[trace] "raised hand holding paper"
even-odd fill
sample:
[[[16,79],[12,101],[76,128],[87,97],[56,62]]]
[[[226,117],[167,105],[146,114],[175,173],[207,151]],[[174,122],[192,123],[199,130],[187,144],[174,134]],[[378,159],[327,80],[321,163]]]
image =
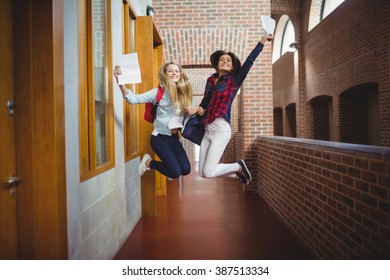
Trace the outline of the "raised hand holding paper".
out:
[[[275,20],[268,16],[261,15],[261,20],[262,26],[268,34],[274,34],[275,26]]]
[[[137,53],[131,53],[129,54],[125,54],[120,57],[118,65],[120,65],[122,74],[118,76],[118,83],[119,85],[128,84],[140,83],[141,81],[141,77],[138,59]]]

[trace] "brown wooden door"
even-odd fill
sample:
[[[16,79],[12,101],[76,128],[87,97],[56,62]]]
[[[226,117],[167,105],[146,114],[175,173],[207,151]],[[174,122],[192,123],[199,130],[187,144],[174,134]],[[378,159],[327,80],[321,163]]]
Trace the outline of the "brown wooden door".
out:
[[[13,56],[13,38],[12,15],[12,0],[4,0],[0,2],[0,60],[1,64],[0,71],[0,126],[1,130],[0,143],[0,237],[0,259],[18,259],[17,248],[17,195],[16,186],[10,182],[6,183],[13,176],[17,176],[16,172],[15,153],[15,125],[14,116],[12,113],[12,102],[14,102]]]
[[[1,130],[0,141],[0,259],[67,259],[67,228],[66,205],[64,104],[63,21],[63,2],[59,0],[0,0],[0,126]],[[17,186],[6,183],[14,176],[24,178]],[[7,104],[10,99],[15,101],[14,115],[10,114]]]

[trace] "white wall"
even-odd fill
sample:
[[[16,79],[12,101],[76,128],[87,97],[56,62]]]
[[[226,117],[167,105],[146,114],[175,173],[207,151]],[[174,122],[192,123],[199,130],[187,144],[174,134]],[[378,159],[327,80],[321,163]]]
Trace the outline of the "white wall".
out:
[[[115,148],[115,167],[112,169],[86,181],[80,183],[79,144],[78,81],[77,19],[77,0],[66,0],[64,4],[64,36],[65,46],[64,50],[65,62],[65,114],[66,144],[67,211],[68,225],[68,259],[112,259],[135,226],[141,217],[141,182],[137,172],[139,162],[138,158],[124,164],[123,110],[123,99],[118,87],[114,84],[114,126]],[[122,1],[112,0],[112,38],[113,62],[122,54]],[[137,14],[142,15],[146,14],[146,6],[151,1],[131,1],[133,7]]]

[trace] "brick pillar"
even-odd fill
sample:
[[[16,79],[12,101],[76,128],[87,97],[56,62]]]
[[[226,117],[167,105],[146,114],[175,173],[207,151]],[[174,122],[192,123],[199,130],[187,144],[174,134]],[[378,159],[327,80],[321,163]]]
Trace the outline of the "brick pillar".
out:
[[[378,31],[380,35],[376,37],[378,40],[377,45],[381,48],[380,55],[377,60],[378,64],[378,68],[379,76],[378,74],[379,92],[379,122],[380,126],[379,129],[380,133],[379,138],[380,145],[383,146],[390,147],[390,113],[389,109],[390,99],[390,28],[388,28],[390,25],[390,20],[389,16],[390,10],[390,6],[388,2],[382,0],[376,5],[377,10],[377,14],[380,15],[378,22],[380,22],[382,28],[379,28]],[[383,11],[384,8],[387,11]]]
[[[307,97],[306,78],[305,53],[304,46],[303,29],[303,25],[302,21],[298,20],[294,17],[291,18],[293,22],[295,28],[296,34],[298,53],[298,96],[296,110],[296,125],[297,129],[295,137],[302,138],[313,138],[313,124],[312,122],[313,118],[312,111],[309,104],[307,102]]]

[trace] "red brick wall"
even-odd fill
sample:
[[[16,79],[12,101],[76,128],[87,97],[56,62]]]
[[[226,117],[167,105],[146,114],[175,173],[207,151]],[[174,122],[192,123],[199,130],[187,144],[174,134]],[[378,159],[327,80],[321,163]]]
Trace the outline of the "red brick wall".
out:
[[[259,181],[258,188],[260,193],[271,207],[296,235],[314,254],[318,259],[390,259],[390,149],[312,140],[303,141],[298,139],[274,136],[276,137],[260,137],[258,145],[258,157],[262,159],[258,166]]]
[[[339,109],[340,115],[339,123],[340,135],[340,142],[362,144],[368,144],[367,131],[368,131],[367,114],[367,96],[361,93],[359,95],[355,92],[352,94],[345,93],[339,97],[340,101]]]
[[[287,52],[278,60],[273,64],[273,103],[274,107],[280,107],[284,109],[289,105],[296,102],[298,97],[298,84],[297,82],[298,76],[294,67],[294,57],[295,53],[291,52]]]
[[[283,130],[283,112],[282,108],[278,108],[280,107],[274,109],[274,135],[278,136],[282,136],[284,135]]]
[[[379,106],[380,118],[379,122],[380,126],[380,143],[381,145],[390,147],[390,16],[389,18],[390,10],[390,5],[389,1],[379,1],[379,3],[375,2],[377,10],[377,13],[370,15],[376,18],[378,24],[375,32],[377,35],[373,40],[374,44],[379,52],[377,52],[377,61],[378,81],[380,89],[379,94]]]
[[[297,121],[296,114],[296,106],[295,104],[291,104],[286,108],[285,113],[286,111],[285,116],[284,136],[291,137],[297,137],[296,125]]]
[[[314,99],[310,103],[312,111],[313,119],[313,139],[320,140],[330,140],[330,126],[329,122],[330,117],[329,108],[331,105],[331,97],[319,97]]]
[[[243,0],[239,2],[229,1],[220,4],[210,0],[194,1],[162,0],[154,0],[153,5],[155,12],[154,17],[164,43],[165,50],[164,54],[167,61],[177,61],[185,67],[203,67],[210,65],[209,58],[210,54],[216,50],[221,49],[234,52],[243,62],[247,56],[260,39],[261,32],[260,15],[271,15],[271,6],[270,1],[262,0]],[[273,135],[271,44],[268,43],[245,80],[240,96],[241,102],[235,112],[240,111],[240,123],[233,123],[234,133],[240,126],[243,146],[231,160],[236,160],[244,157],[248,166],[253,171],[254,183],[256,179],[256,149],[255,138],[260,135]],[[238,119],[237,113],[232,115],[232,119]],[[256,188],[255,183],[249,187]]]

